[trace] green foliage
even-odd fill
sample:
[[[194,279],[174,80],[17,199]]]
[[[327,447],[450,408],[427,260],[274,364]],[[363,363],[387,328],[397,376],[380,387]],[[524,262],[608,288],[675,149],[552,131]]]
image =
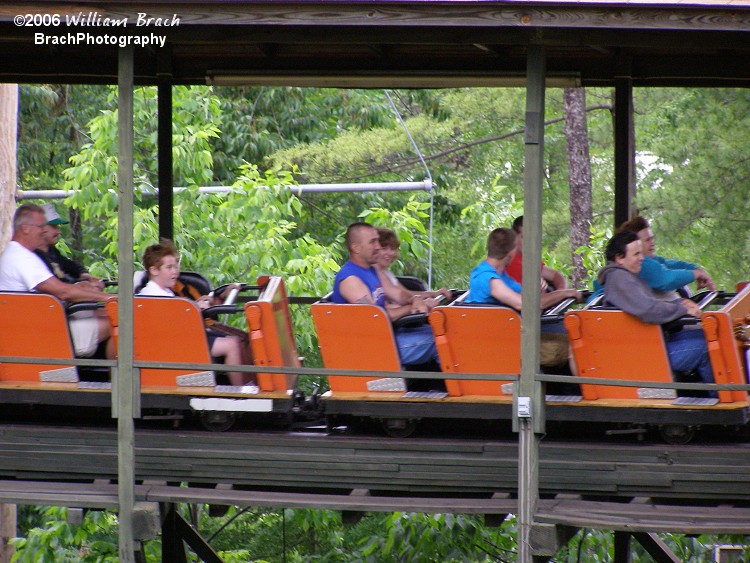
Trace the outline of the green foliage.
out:
[[[523,213],[523,203],[518,201],[514,193],[505,186],[498,184],[499,177],[495,177],[488,191],[477,187],[476,201],[462,210],[462,218],[466,228],[470,230],[472,239],[474,243],[471,249],[472,258],[479,259],[485,258],[486,253],[486,245],[487,237],[493,229],[504,226],[509,227],[514,219]]]
[[[385,518],[385,536],[372,537],[365,541],[361,553],[364,561],[375,561],[390,560],[404,562],[441,561],[449,562],[470,561],[478,562],[504,560],[510,555],[514,557],[515,543],[507,532],[512,526],[506,523],[502,528],[496,530],[484,527],[478,517],[454,514],[394,513]]]
[[[750,116],[747,111],[750,93],[743,89],[643,89],[637,91],[636,108],[640,110],[636,118],[639,146],[650,158],[642,158],[637,198],[639,210],[651,220],[657,243],[657,253],[664,256],[696,262],[704,266],[721,287],[729,289],[738,281],[747,277],[747,254],[750,248],[750,174],[747,167],[748,157],[744,148],[750,140]]]
[[[221,97],[224,116],[221,124],[222,136],[215,144],[214,156],[216,160],[215,176],[221,181],[230,181],[242,160],[262,166],[269,155],[296,145],[313,143],[331,139],[348,130],[365,130],[383,125],[392,119],[391,109],[385,105],[382,93],[361,90],[323,89],[291,87],[271,88],[263,87],[215,89]],[[280,165],[288,165],[285,159]]]
[[[417,196],[411,196],[402,209],[393,210],[381,207],[368,209],[359,214],[360,219],[375,226],[391,228],[395,233],[400,242],[399,259],[393,270],[398,273],[406,273],[425,279],[429,248],[429,232],[425,223],[429,218],[429,202],[417,202]]]
[[[582,246],[577,248],[574,252],[581,255],[583,262],[589,281],[586,285],[590,287],[596,277],[599,270],[606,264],[605,253],[606,245],[612,234],[611,230],[596,230],[592,225],[591,230],[590,242],[588,246]]]
[[[21,188],[26,190],[58,188],[62,181],[62,171],[67,165],[69,157],[77,152],[86,139],[85,124],[91,119],[106,100],[107,88],[102,86],[62,85],[19,85],[18,145],[17,161],[18,173],[18,182]]]
[[[118,561],[118,530],[116,514],[109,511],[87,511],[81,525],[72,525],[66,521],[68,509],[60,507],[36,507],[38,525],[26,530],[25,537],[20,537],[9,540],[16,550],[12,562],[57,563],[102,563]],[[149,549],[153,561],[154,549]]]

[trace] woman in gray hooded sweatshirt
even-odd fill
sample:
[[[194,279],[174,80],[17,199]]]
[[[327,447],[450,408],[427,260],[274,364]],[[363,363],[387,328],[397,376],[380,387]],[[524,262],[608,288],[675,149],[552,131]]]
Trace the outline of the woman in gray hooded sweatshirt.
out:
[[[690,299],[678,299],[671,301],[664,301],[657,299],[648,285],[638,277],[643,260],[641,242],[635,233],[624,231],[613,236],[608,243],[606,249],[607,265],[598,273],[598,281],[604,288],[604,303],[618,308],[634,316],[647,323],[664,324],[688,315],[700,318],[702,310]],[[704,383],[714,383],[713,372],[703,331],[699,330],[680,330],[664,334],[670,366],[673,371],[697,371]],[[716,392],[709,392],[710,397],[716,397]]]

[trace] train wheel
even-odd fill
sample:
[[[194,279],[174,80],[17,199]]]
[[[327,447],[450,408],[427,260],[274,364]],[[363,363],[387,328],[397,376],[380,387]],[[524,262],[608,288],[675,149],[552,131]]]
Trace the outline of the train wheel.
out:
[[[204,428],[213,432],[223,432],[228,430],[236,423],[236,414],[232,412],[216,411],[203,411],[200,415],[200,421]]]
[[[659,427],[659,433],[664,442],[675,445],[683,445],[689,443],[695,435],[695,427],[691,426],[677,425],[664,425]]]
[[[418,425],[418,420],[412,419],[394,418],[396,419],[381,419],[381,426],[383,430],[388,436],[396,438],[405,438],[411,436],[415,431]]]

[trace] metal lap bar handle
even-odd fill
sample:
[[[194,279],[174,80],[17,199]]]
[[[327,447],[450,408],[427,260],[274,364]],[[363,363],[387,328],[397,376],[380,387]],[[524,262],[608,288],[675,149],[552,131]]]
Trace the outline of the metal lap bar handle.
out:
[[[100,309],[104,309],[104,304],[99,302],[80,302],[76,303],[68,304],[65,309],[68,316],[82,311],[88,311]]]
[[[704,309],[706,307],[716,299],[719,295],[719,291],[710,291],[703,295],[700,300],[696,303],[700,309]]]
[[[234,305],[218,305],[207,308],[201,311],[203,317],[211,317],[220,315],[225,314],[234,314],[241,313],[245,310],[241,308]]]
[[[542,317],[551,317],[558,316],[561,314],[576,302],[576,298],[566,298],[556,305],[547,309],[542,313]]]
[[[266,286],[252,285],[244,283],[239,283],[239,288],[232,288],[222,302],[223,305],[233,305],[239,293],[247,291],[261,291]],[[229,286],[234,284],[224,284],[214,289],[213,294],[215,295],[219,295]]]

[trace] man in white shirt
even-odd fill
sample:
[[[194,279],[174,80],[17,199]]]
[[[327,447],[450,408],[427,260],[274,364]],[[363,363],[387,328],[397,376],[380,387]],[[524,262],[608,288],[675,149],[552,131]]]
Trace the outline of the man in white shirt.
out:
[[[52,295],[63,301],[76,302],[99,302],[108,299],[109,295],[86,284],[67,284],[56,278],[43,261],[34,251],[42,245],[42,232],[47,223],[44,211],[40,206],[32,204],[23,204],[15,212],[13,226],[13,236],[0,257],[0,291],[17,291],[22,292],[33,291]],[[110,338],[111,332],[108,320],[105,316],[86,312],[73,315],[68,321],[76,355],[80,357],[91,357],[96,351],[99,343],[107,341],[107,357],[114,358],[114,348]]]

